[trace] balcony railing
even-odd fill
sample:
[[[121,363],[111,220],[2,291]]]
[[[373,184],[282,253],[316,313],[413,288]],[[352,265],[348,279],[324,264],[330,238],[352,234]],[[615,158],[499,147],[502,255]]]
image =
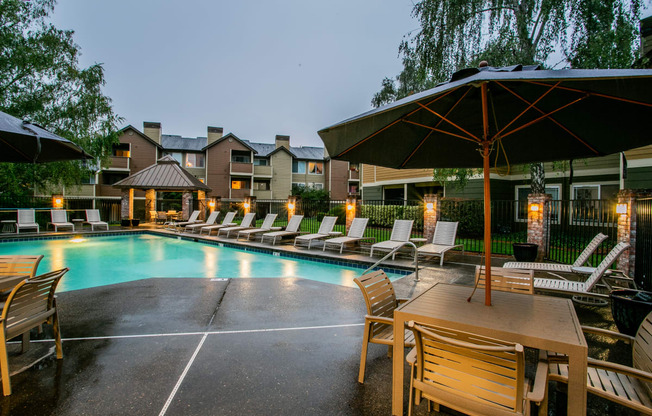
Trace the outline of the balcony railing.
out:
[[[255,190],[254,188],[253,195],[258,199],[272,199],[272,191],[270,190]]]
[[[253,172],[255,176],[260,176],[271,177],[272,175],[272,166],[255,165],[254,167],[254,171]]]
[[[360,174],[358,170],[349,170],[349,180],[359,180],[360,178]]]
[[[112,156],[110,159],[109,166],[108,164],[107,168],[112,169],[123,169],[128,170],[129,166],[130,158],[128,157]]]
[[[233,174],[242,174],[251,175],[253,172],[253,164],[251,163],[234,162],[230,162],[230,173]]]
[[[251,189],[245,188],[247,189],[230,189],[230,198],[233,199],[242,199],[247,196],[250,196],[251,192]]]

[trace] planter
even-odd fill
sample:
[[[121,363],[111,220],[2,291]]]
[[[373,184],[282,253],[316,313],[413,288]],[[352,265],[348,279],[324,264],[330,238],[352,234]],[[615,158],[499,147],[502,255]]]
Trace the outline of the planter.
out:
[[[140,219],[131,219],[131,226],[134,226],[135,227],[139,225]]]
[[[630,289],[623,289],[621,290],[614,290],[610,292],[612,314],[615,322],[620,332],[628,335],[635,336],[640,325],[648,314],[652,311],[652,292]]]
[[[138,226],[140,221],[140,219],[122,219],[121,222],[121,226],[124,227]]]
[[[513,253],[516,261],[523,262],[531,262],[535,261],[537,256],[538,250],[538,245],[531,243],[513,243]]]

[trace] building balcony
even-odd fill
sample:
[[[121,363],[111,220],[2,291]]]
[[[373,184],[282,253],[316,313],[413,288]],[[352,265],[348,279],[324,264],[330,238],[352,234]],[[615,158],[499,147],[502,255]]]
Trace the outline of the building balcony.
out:
[[[255,164],[253,174],[254,172],[254,176],[261,177],[272,177],[273,173],[272,172],[272,166],[268,166],[256,165]]]
[[[272,191],[270,190],[254,190],[253,192],[253,196],[254,196],[258,199],[266,200],[268,199],[272,199]]]
[[[349,180],[351,180],[358,181],[360,178],[360,174],[358,170],[349,170]]]
[[[251,189],[247,188],[243,188],[245,189],[230,189],[230,199],[243,199],[246,197],[251,195]]]
[[[130,158],[128,157],[112,156],[109,163],[105,168],[106,169],[117,170],[129,170],[130,168]]]
[[[230,162],[230,173],[232,174],[245,175],[252,175],[253,173],[253,164],[251,163],[234,162]]]

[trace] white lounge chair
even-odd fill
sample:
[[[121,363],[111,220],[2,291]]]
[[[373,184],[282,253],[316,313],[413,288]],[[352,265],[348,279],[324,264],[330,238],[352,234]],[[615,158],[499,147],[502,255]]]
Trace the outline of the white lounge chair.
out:
[[[106,227],[107,231],[109,228],[108,222],[101,221],[100,217],[99,210],[95,209],[85,209],[86,215],[86,223],[91,225],[92,232],[96,226],[101,227]]]
[[[297,236],[294,241],[294,246],[297,246],[297,244],[307,243],[307,248],[310,249],[313,241],[327,238],[331,236],[330,234],[332,231],[337,220],[337,216],[324,216],[317,233],[309,234],[305,235]]]
[[[364,240],[370,240],[375,241],[375,238],[371,237],[364,237],[364,234],[369,218],[354,218],[349,229],[349,231],[346,236],[338,237],[330,239],[324,241],[323,250],[324,252],[328,246],[333,246],[338,247],[341,255],[345,245],[355,243]]]
[[[432,243],[423,245],[417,249],[417,254],[427,256],[440,256],[440,266],[443,266],[444,254],[449,250],[460,247],[462,248],[462,254],[464,254],[464,244],[455,244],[458,222],[437,221]]]
[[[74,223],[68,222],[66,212],[65,210],[51,209],[51,220],[50,224],[54,227],[54,231],[58,233],[58,228],[70,228],[71,231],[74,231]]]
[[[202,234],[206,231],[209,236],[213,230],[218,230],[225,227],[237,225],[233,222],[236,212],[228,212],[225,216],[221,224],[209,225],[203,225],[200,229],[200,234]]]
[[[273,231],[271,230],[278,214],[273,214],[269,213],[271,214],[267,214],[260,228],[253,228],[239,231],[237,236],[238,240],[241,236],[245,236],[248,241],[252,235],[254,236],[257,234]]]
[[[276,231],[263,234],[261,241],[264,243],[266,239],[271,239],[272,245],[275,245],[277,239],[281,239],[284,237],[292,237],[300,234],[300,225],[304,215],[293,215],[289,221],[284,231]]]
[[[218,237],[223,231],[228,239],[230,234],[232,232],[248,229],[251,228],[251,225],[255,217],[255,213],[247,213],[244,217],[240,225],[228,227],[220,228],[217,233]]]
[[[195,210],[190,216],[188,220],[186,221],[178,222],[174,224],[174,228],[180,230],[187,226],[187,225],[194,224],[201,222],[198,218],[200,212],[199,210]]]
[[[413,224],[413,220],[395,220],[391,235],[389,240],[373,244],[370,251],[370,257],[373,256],[374,250],[387,251],[391,251],[401,246],[405,243],[409,241]],[[395,259],[396,252],[394,252],[391,259]]]
[[[200,222],[192,224],[186,225],[185,228],[185,232],[189,232],[193,233],[197,230],[200,230],[201,228],[202,227],[215,224],[216,221],[219,216],[220,212],[221,211],[213,211],[209,216],[206,222]]]
[[[18,235],[21,229],[36,229],[36,232],[39,233],[39,224],[35,220],[35,209],[19,209],[17,212],[16,232]]]
[[[589,258],[596,250],[600,244],[608,238],[608,236],[599,232],[587,246],[572,265],[566,264],[535,262],[508,262],[503,265],[504,268],[528,269],[540,271],[556,272],[569,273],[573,272],[573,268],[583,267]]]

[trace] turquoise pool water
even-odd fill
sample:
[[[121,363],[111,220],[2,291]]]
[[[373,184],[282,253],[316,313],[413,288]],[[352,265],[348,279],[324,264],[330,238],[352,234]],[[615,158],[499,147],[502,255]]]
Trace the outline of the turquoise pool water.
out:
[[[362,273],[362,269],[252,252],[183,240],[146,234],[122,236],[96,237],[77,242],[68,239],[24,241],[0,244],[0,255],[45,254],[38,268],[38,274],[66,267],[71,268],[58,285],[58,291],[68,291],[155,277],[196,278],[232,278],[245,277],[258,278],[281,277],[296,277],[345,286],[355,286],[353,279]],[[389,275],[392,280],[401,276]]]

